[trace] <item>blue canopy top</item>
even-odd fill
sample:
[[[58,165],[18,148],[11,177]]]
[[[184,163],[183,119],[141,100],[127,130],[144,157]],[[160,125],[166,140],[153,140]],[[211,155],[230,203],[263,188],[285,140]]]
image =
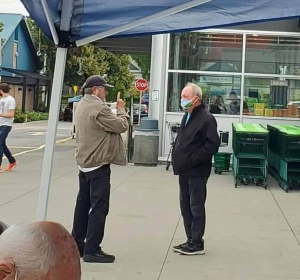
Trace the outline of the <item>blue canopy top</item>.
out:
[[[238,0],[207,0],[207,2],[192,8],[143,24],[115,34],[114,36],[123,36],[146,35],[179,31],[184,31],[220,27],[264,21],[292,18],[300,16],[300,9],[299,0]],[[69,0],[65,3],[61,0],[44,0],[48,5],[49,10],[60,40],[64,38],[71,42],[79,39],[83,39],[96,34],[108,31],[162,12],[180,5],[191,3],[196,1],[178,0],[153,0],[149,1],[141,0],[125,0],[121,1],[117,0]],[[51,38],[51,34],[42,5],[42,0],[21,0],[31,16],[47,36]],[[69,5],[71,18],[70,32],[66,33],[60,31],[62,8]]]

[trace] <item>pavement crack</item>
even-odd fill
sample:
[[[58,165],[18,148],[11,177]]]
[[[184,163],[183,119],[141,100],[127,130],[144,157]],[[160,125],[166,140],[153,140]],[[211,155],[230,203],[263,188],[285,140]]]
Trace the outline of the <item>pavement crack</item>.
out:
[[[167,258],[169,254],[170,249],[172,245],[173,241],[177,231],[181,218],[181,216],[180,216],[176,225],[176,227],[173,234],[167,250],[167,252],[162,265],[159,275],[157,280],[160,280],[163,270],[167,260]]]
[[[281,213],[290,229],[294,236],[299,246],[300,246],[300,241],[297,237],[297,236],[294,231],[288,220],[279,204],[276,198],[271,189],[269,189],[273,197],[273,198],[277,205]]]
[[[135,170],[131,173],[129,173],[131,174],[118,185],[113,189],[112,190],[111,192],[113,193],[114,192],[122,186],[124,182],[125,183],[135,172],[136,174],[137,170]]]

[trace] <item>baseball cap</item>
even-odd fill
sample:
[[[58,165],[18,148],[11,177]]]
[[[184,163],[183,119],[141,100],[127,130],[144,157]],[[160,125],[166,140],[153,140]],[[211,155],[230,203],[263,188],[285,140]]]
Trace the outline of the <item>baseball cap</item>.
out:
[[[112,88],[115,87],[111,85],[107,83],[107,82],[104,78],[99,75],[95,75],[88,78],[83,86],[83,88],[91,88],[95,86],[100,86]]]

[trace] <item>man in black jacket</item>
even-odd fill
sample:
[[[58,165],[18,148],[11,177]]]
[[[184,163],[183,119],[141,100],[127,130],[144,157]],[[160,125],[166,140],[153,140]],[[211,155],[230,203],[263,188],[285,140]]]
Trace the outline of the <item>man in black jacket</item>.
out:
[[[187,242],[173,247],[174,251],[187,255],[205,254],[203,237],[205,229],[205,223],[206,217],[205,213],[206,185],[211,172],[212,160],[213,155],[218,151],[220,141],[217,130],[217,124],[215,118],[207,111],[202,103],[202,92],[200,87],[195,84],[189,83],[181,92],[181,106],[186,112],[183,118],[179,132],[173,148],[172,159],[173,170],[175,175],[179,175],[180,195],[180,204],[185,230],[187,237]]]

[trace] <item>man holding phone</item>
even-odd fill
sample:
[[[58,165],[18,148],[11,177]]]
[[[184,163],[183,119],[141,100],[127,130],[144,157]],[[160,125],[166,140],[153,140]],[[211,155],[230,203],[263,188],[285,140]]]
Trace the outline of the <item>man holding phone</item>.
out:
[[[120,97],[120,93],[118,93],[116,106],[117,110],[117,115],[113,114],[111,110],[105,103],[108,92],[107,89],[114,87],[107,83],[103,77],[96,75],[88,78],[83,87],[84,96],[77,106],[75,116],[76,138],[77,146],[76,157],[79,170],[79,191],[75,208],[73,228],[72,234],[77,244],[80,254],[85,262],[108,263],[114,262],[115,258],[113,255],[109,255],[103,252],[100,246],[104,236],[105,222],[109,209],[111,164],[126,165],[126,160],[121,133],[124,133],[128,128],[128,122],[129,116],[125,111],[125,103]]]

